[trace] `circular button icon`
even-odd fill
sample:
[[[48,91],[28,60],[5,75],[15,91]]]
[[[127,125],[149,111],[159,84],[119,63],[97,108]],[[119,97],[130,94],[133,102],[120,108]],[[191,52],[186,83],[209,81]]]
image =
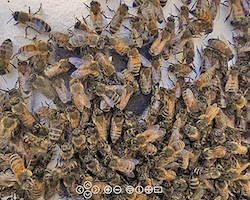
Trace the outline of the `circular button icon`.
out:
[[[84,198],[86,199],[90,199],[92,196],[92,192],[88,190],[86,190],[83,195]]]
[[[95,185],[91,188],[91,192],[94,194],[98,194],[100,192],[100,188],[96,185]]]
[[[135,188],[135,192],[138,194],[142,194],[144,189],[142,186],[138,186]]]
[[[87,190],[91,189],[92,185],[93,184],[89,181],[85,181],[84,184],[84,188]]]
[[[125,187],[127,188],[125,189],[127,194],[131,194],[134,193],[134,187],[129,185],[130,186]]]
[[[111,194],[112,192],[112,187],[108,185],[107,184],[104,188],[104,194]]]
[[[122,188],[118,185],[117,185],[113,188],[113,192],[116,194],[121,194],[122,190]]]
[[[153,187],[149,185],[145,187],[145,193],[148,194],[152,194],[153,192]]]
[[[76,188],[77,195],[78,194],[80,195],[83,194],[84,190],[84,187],[80,185],[79,184]]]

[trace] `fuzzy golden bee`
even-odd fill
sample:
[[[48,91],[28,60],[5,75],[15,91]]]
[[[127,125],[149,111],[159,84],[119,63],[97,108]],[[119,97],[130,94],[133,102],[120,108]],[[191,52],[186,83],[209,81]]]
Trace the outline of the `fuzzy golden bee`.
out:
[[[125,119],[124,120],[124,115],[122,111],[117,111],[113,116],[111,120],[111,127],[110,134],[112,143],[116,143],[116,142],[120,137],[122,133],[122,131],[123,123]]]
[[[11,40],[9,39],[5,39],[7,40],[3,41],[0,47],[0,74],[3,75],[7,73],[8,71],[9,73],[10,67],[10,60],[12,56],[13,52],[13,45]]]
[[[34,186],[34,181],[32,178],[32,172],[28,169],[25,168],[23,159],[17,154],[15,153],[11,155],[10,156],[10,165],[11,169],[14,173],[18,183],[24,191],[25,190],[29,190],[33,188]]]
[[[120,158],[116,156],[114,156],[110,163],[109,164],[109,165],[111,169],[119,171],[125,174],[127,174],[125,175],[132,178],[134,177],[134,173],[133,170],[134,170],[136,165],[138,164],[138,160],[134,159],[126,159]]]
[[[114,34],[120,29],[121,25],[125,18],[128,14],[128,9],[129,9],[127,5],[125,4],[121,4],[115,13],[115,14],[111,20],[110,23],[110,25],[109,29],[112,34]]]

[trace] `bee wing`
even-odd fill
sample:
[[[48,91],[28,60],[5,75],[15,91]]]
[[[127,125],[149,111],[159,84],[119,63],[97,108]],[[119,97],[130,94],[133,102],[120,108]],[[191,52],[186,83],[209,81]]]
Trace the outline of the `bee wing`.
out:
[[[62,79],[60,79],[60,83],[59,85],[55,85],[55,89],[60,99],[63,103],[66,103],[70,101],[71,99],[71,94],[69,90],[67,88],[65,84],[65,81]]]
[[[138,54],[140,55],[140,59],[143,66],[146,67],[151,67],[151,63],[148,59],[143,56],[144,55]]]
[[[124,173],[125,175],[130,178],[134,178],[135,176],[134,172],[125,173],[124,171]]]
[[[11,170],[7,170],[9,171],[1,172],[0,175],[0,180],[1,186],[10,187],[12,187],[17,181],[14,174],[13,174]]]
[[[86,65],[90,62],[89,61],[81,59],[83,58],[74,57],[70,57],[69,60],[69,62],[75,66],[76,68],[80,68],[82,65]]]
[[[83,67],[84,68],[80,68],[76,70],[71,74],[71,78],[85,78],[89,73],[90,75],[90,73],[89,69],[87,69]]]
[[[134,163],[134,165],[135,165],[139,164],[139,160],[135,159],[129,159],[130,161]]]
[[[35,45],[26,45],[20,48],[19,49],[18,54],[19,52],[18,58],[21,60],[28,59],[36,55],[37,55],[37,49]],[[29,51],[22,51],[22,49],[29,49]]]
[[[109,106],[113,108],[114,106],[114,101],[104,94],[101,95]]]

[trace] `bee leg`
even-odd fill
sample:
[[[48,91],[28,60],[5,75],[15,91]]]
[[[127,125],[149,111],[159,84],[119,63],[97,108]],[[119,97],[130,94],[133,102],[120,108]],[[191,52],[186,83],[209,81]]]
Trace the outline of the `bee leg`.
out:
[[[124,25],[122,25],[123,27],[131,32],[131,30],[127,27]]]
[[[86,3],[83,3],[89,10],[90,8]]]
[[[11,66],[12,64],[12,68],[13,66],[16,70],[16,66],[14,64],[10,63]]]
[[[224,23],[227,21],[230,16],[232,12],[232,8],[231,7],[230,12],[229,14],[224,21]]]
[[[40,13],[40,11],[42,7],[42,3],[40,3],[40,7],[39,8],[33,15],[36,15],[39,11]]]
[[[19,24],[20,23],[18,22],[13,25],[15,26]]]
[[[108,10],[115,13],[116,11],[112,9],[108,6],[107,5]]]
[[[34,28],[29,26],[28,25],[25,29],[25,38],[29,38],[26,36],[28,35],[27,32],[28,28],[30,28],[34,30],[40,34],[42,34]]]

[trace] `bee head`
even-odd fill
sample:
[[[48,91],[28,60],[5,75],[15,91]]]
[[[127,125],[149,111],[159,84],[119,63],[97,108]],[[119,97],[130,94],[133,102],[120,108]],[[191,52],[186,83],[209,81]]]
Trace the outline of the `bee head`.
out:
[[[19,12],[17,11],[12,14],[12,15],[15,21],[18,21]]]

